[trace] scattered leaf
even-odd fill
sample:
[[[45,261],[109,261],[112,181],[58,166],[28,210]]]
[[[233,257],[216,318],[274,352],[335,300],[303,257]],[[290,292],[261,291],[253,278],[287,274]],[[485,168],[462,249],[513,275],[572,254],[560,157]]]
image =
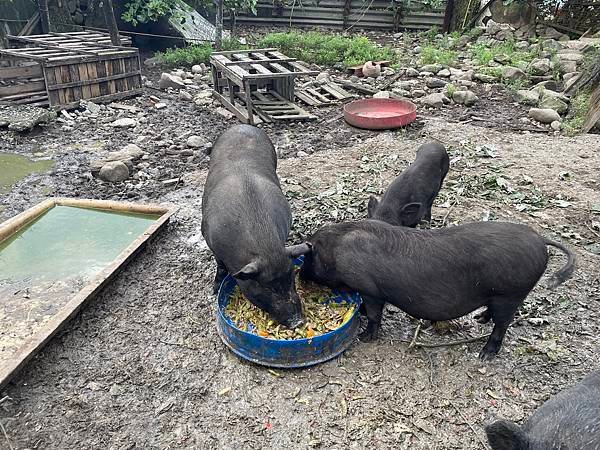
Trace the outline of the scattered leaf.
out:
[[[219,391],[218,394],[219,396],[223,396],[229,393],[232,389],[231,387],[226,387]]]

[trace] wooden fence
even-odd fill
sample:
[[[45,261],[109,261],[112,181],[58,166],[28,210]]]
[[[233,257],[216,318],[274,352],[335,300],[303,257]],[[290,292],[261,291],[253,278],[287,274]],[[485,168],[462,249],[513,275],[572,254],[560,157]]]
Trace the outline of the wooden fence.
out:
[[[276,25],[302,27],[322,26],[330,28],[345,29],[350,27],[360,29],[389,30],[426,30],[436,27],[441,28],[444,20],[444,4],[438,9],[430,9],[424,4],[417,1],[410,1],[408,9],[405,4],[388,0],[287,0],[285,4],[277,0],[259,0],[257,6],[257,15],[245,14],[237,17],[237,22],[254,25]]]

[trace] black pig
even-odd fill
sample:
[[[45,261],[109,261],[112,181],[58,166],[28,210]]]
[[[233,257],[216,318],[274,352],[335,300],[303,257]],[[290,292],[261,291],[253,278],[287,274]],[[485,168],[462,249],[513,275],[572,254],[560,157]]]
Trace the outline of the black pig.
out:
[[[214,283],[215,294],[228,271],[235,277],[243,294],[255,305],[271,314],[275,320],[291,328],[298,326],[302,322],[300,301],[296,292],[293,262],[286,252],[285,245],[292,219],[290,207],[283,193],[276,173],[277,156],[273,145],[263,130],[247,125],[237,125],[224,132],[217,140],[212,149],[209,172],[204,189],[202,204],[202,233],[217,262],[217,271]]]
[[[334,287],[348,287],[362,294],[368,320],[367,328],[360,338],[367,341],[377,338],[384,306],[387,301],[414,317],[436,321],[446,321],[465,315],[483,306],[488,308],[477,317],[483,324],[493,318],[495,324],[492,334],[480,354],[481,359],[492,358],[500,349],[504,335],[516,311],[545,271],[548,260],[547,244],[556,247],[568,254],[568,263],[553,276],[552,288],[570,277],[574,269],[573,254],[562,245],[543,238],[527,226],[512,223],[490,222],[472,223],[449,228],[422,230],[393,226],[377,220],[364,220],[326,226],[317,231],[307,242],[290,248],[292,254],[306,253],[300,276]]]
[[[368,217],[380,220],[396,226],[416,227],[423,217],[426,221],[431,221],[431,209],[434,201],[441,188],[443,181],[449,170],[449,158],[444,146],[438,143],[431,142],[420,146],[417,151],[416,160],[392,182],[380,200],[374,196],[370,197],[368,204]]]
[[[492,450],[600,450],[600,370],[590,374],[579,383],[565,390],[553,397],[545,403],[520,427],[515,423],[505,420],[501,420],[489,425],[485,429]]]

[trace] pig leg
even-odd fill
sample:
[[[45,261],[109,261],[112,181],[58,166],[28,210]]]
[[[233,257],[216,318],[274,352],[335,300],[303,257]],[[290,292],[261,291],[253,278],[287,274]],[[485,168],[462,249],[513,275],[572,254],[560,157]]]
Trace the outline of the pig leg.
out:
[[[382,317],[385,302],[373,297],[363,296],[363,303],[365,307],[368,321],[365,331],[359,335],[359,339],[364,342],[369,342],[377,339]]]
[[[488,323],[491,319],[491,315],[490,310],[491,309],[487,308],[486,309],[479,313],[474,316],[474,319],[478,322],[482,324]]]
[[[479,358],[483,360],[490,360],[499,352],[506,332],[515,314],[517,309],[522,303],[525,297],[521,296],[514,298],[494,298],[489,302],[488,313],[494,321],[494,328],[489,338],[484,347],[479,354]]]
[[[213,294],[217,294],[222,281],[224,279],[228,272],[226,267],[222,262],[217,259],[216,262],[217,266],[216,271],[216,273],[213,286]]]

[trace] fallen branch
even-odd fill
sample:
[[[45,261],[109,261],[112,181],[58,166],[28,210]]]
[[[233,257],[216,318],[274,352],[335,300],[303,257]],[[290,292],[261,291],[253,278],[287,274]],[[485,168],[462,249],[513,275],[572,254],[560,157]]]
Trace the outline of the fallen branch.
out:
[[[416,341],[420,332],[422,323],[420,322],[419,322],[416,328],[416,330],[412,340],[408,347],[409,349],[414,347],[416,343]]]
[[[4,427],[1,421],[0,422],[0,427],[7,442],[10,450],[14,450],[14,448],[12,445]]]
[[[443,218],[441,227],[443,228],[445,225],[450,213],[455,205],[458,203],[458,199],[455,198],[454,202],[450,205],[447,212]]]

